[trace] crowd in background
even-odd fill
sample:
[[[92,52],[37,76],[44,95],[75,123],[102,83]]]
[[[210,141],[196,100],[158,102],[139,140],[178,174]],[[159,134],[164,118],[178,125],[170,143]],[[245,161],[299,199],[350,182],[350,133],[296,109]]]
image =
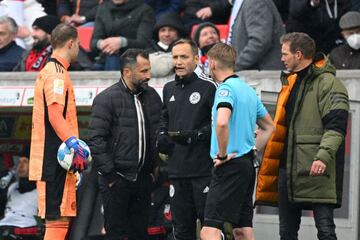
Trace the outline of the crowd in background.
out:
[[[0,71],[40,71],[51,54],[50,35],[53,28],[62,21],[81,28],[87,27],[93,29],[89,49],[81,49],[77,62],[73,64],[70,70],[80,71],[85,70],[119,70],[119,57],[127,48],[140,48],[150,51],[152,61],[159,64],[152,64],[154,77],[162,77],[173,73],[170,52],[172,42],[180,38],[192,38],[197,42],[201,56],[200,64],[207,73],[206,51],[216,42],[225,41],[234,47],[237,53],[236,70],[280,70],[282,66],[279,60],[280,52],[279,37],[286,32],[305,32],[315,39],[318,51],[328,54],[338,69],[355,69],[360,67],[356,60],[359,56],[358,37],[349,35],[358,35],[360,26],[358,14],[360,7],[358,1],[344,0],[304,0],[300,1],[270,0],[134,0],[60,0],[56,1],[44,0],[2,0],[0,4]],[[341,17],[352,10],[351,19],[339,24]],[[219,29],[220,25],[223,33],[228,36],[221,36]],[[196,30],[199,24],[204,31]],[[205,26],[209,26],[214,30],[210,31]]]
[[[327,56],[336,69],[360,69],[360,4],[354,0],[180,0],[30,0],[1,0],[0,5],[0,72],[20,71],[32,72],[41,70],[49,60],[52,53],[51,32],[60,23],[67,23],[79,28],[92,28],[92,35],[88,50],[81,47],[76,61],[71,64],[69,70],[76,71],[103,71],[120,70],[120,55],[130,48],[145,49],[149,54],[152,77],[163,77],[174,74],[172,48],[173,43],[181,38],[191,38],[197,44],[199,56],[198,66],[204,79],[210,75],[207,54],[211,47],[222,41],[232,46],[236,52],[235,70],[282,70],[280,36],[290,32],[305,32],[315,40],[317,50]],[[21,184],[28,193],[33,195],[34,184],[23,180],[16,183]],[[167,193],[169,189],[168,180],[165,176],[163,181],[156,183],[161,187],[157,190]],[[2,189],[0,181],[0,197],[5,197],[9,188]],[[7,202],[6,198],[0,200],[0,204]],[[1,176],[8,174],[4,166],[4,172]],[[166,206],[170,200],[165,196]],[[14,180],[14,170],[11,176]],[[0,212],[0,217],[5,213]],[[29,154],[23,154],[26,158]]]

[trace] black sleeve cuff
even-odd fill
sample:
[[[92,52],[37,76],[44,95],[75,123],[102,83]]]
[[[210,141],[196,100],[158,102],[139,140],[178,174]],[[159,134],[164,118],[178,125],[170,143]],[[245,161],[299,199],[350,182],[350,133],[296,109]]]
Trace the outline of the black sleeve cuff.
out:
[[[343,109],[334,109],[336,110],[331,110],[328,114],[324,116],[322,120],[324,125],[326,129],[331,130],[337,131],[345,136],[346,134],[348,119],[348,115],[349,115],[348,111],[347,111]]]
[[[219,104],[218,102],[217,109],[222,108],[229,108],[232,112],[233,109],[231,104],[226,102],[220,102]]]

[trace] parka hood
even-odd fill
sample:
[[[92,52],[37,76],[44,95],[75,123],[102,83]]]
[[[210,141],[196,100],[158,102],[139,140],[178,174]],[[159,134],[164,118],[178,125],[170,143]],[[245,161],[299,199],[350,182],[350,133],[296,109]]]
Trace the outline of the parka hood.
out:
[[[169,12],[171,13],[166,13],[160,16],[156,23],[154,27],[153,34],[153,38],[156,42],[159,41],[158,35],[159,29],[166,26],[171,27],[177,30],[179,38],[182,38],[187,37],[187,34],[184,26],[178,14]]]
[[[321,74],[325,73],[329,73],[335,76],[336,74],[336,69],[330,62],[327,56],[323,53],[320,52],[315,54],[313,62],[309,68],[309,72],[305,75],[311,75],[313,80],[314,79]],[[281,74],[281,80],[284,85],[284,83],[286,84],[288,76],[292,74],[284,70]]]

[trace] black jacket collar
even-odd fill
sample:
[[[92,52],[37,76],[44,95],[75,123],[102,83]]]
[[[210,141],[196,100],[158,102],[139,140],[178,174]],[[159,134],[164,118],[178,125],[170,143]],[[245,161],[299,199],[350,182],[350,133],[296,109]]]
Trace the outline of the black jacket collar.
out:
[[[132,95],[139,95],[145,91],[145,89],[138,92],[133,92],[126,84],[125,80],[121,77],[120,78],[120,82],[119,84],[121,88],[122,89],[126,91]]]
[[[192,73],[192,74],[186,77],[182,78],[181,78],[177,75],[175,75],[175,80],[177,85],[184,84],[182,85],[186,85],[192,82],[197,80],[198,78],[195,72]]]
[[[229,79],[232,78],[238,78],[238,75],[234,74],[232,75],[231,75],[225,78],[223,82],[223,83]]]

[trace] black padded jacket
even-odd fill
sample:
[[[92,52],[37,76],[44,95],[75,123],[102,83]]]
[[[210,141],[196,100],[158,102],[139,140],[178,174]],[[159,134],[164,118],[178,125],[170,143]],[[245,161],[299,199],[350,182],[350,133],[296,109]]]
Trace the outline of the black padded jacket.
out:
[[[161,99],[155,90],[150,87],[146,87],[142,92],[135,94],[128,89],[123,80],[120,81],[101,92],[94,100],[91,111],[91,117],[89,129],[89,144],[95,165],[100,175],[103,175],[109,183],[113,181],[120,176],[130,181],[136,181],[139,172],[146,172],[150,173],[154,167],[154,162],[157,158],[158,154],[156,150],[156,131],[158,126],[161,110]]]

